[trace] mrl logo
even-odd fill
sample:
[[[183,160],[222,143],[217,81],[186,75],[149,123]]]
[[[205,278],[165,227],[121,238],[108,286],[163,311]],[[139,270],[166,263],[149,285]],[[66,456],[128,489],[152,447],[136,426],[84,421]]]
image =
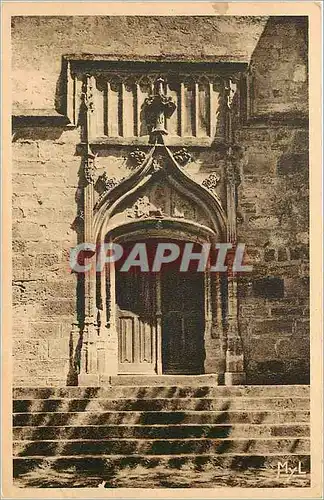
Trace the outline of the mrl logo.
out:
[[[289,481],[293,476],[297,476],[306,474],[307,472],[303,470],[302,469],[302,462],[298,460],[298,465],[294,467],[290,467],[289,462],[288,461],[284,462],[278,462],[277,467],[277,478],[278,478],[282,476],[286,476]]]

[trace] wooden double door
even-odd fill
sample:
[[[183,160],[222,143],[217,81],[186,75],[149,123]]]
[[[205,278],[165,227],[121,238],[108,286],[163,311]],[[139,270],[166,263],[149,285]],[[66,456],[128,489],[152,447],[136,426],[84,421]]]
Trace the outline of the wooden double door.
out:
[[[203,373],[204,357],[204,273],[200,272],[183,273],[173,269],[158,273],[144,273],[135,268],[129,272],[116,271],[116,294],[119,374],[196,374]]]

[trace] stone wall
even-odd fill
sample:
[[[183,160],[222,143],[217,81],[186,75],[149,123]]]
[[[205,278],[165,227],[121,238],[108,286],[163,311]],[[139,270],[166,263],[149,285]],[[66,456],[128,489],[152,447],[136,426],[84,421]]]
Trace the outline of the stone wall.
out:
[[[79,136],[73,131],[64,132],[53,128],[32,129],[24,128],[17,132],[18,138],[13,143],[13,283],[13,341],[14,371],[15,380],[18,385],[25,384],[36,385],[66,383],[68,371],[69,349],[69,339],[71,324],[75,317],[76,301],[76,281],[69,268],[69,249],[76,244],[76,234],[71,227],[76,215],[75,200],[80,162],[80,158],[75,156],[75,146]]]
[[[309,366],[309,302],[308,233],[308,160],[307,149],[308,139],[307,130],[300,128],[277,127],[273,128],[251,128],[238,131],[238,140],[245,147],[242,182],[239,189],[239,211],[240,221],[238,229],[239,240],[246,242],[249,256],[254,266],[253,275],[241,280],[240,293],[240,325],[244,343],[248,380],[252,383],[281,382],[290,383],[307,381]]]
[[[243,59],[251,62],[251,121],[240,126],[236,133],[237,142],[243,147],[242,180],[239,190],[239,241],[246,243],[250,260],[254,267],[253,274],[239,280],[240,322],[245,352],[248,383],[306,383],[308,379],[309,342],[308,277],[308,145],[307,118],[307,26],[304,18],[233,18],[223,17],[203,18],[134,18],[79,17],[13,18],[13,98],[15,113],[19,115],[50,115],[62,111],[64,88],[62,77],[62,55],[73,52],[88,52],[133,55],[134,59],[147,55],[175,55],[191,57],[222,56],[228,60]],[[65,385],[69,377],[69,356],[71,323],[76,320],[77,302],[77,282],[69,267],[69,249],[77,243],[77,234],[74,228],[80,159],[76,148],[80,140],[79,130],[56,124],[50,118],[41,125],[36,118],[15,120],[13,146],[13,322],[14,376],[16,385]]]

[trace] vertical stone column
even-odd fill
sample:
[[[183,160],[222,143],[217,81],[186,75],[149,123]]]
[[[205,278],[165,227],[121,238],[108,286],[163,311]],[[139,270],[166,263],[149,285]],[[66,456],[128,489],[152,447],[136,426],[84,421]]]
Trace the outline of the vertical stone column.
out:
[[[98,336],[98,332],[95,313],[96,297],[96,273],[94,252],[86,252],[84,265],[89,266],[89,270],[85,272],[84,281],[84,318],[82,332],[82,341],[80,365],[80,372],[78,378],[78,385],[87,386],[96,386],[99,384],[97,346]],[[83,133],[85,142],[84,146],[83,169],[84,222],[84,244],[93,244],[93,218],[94,196],[95,166],[95,157],[90,148],[90,141],[94,134],[95,119],[94,112],[94,100],[93,95],[94,77],[87,75],[84,84],[83,100],[85,117],[84,129]]]
[[[211,316],[212,316],[210,332],[210,343],[209,352],[207,358],[207,347],[206,350],[206,361],[208,358],[211,369],[205,370],[207,373],[211,372],[219,374],[219,382],[222,383],[223,381],[225,369],[225,349],[224,345],[226,332],[224,331],[223,318],[223,314],[222,310],[223,306],[223,285],[219,273],[210,273],[210,284]]]
[[[205,327],[204,338],[205,354],[204,369],[205,373],[216,373],[215,359],[215,355],[212,334],[212,297],[211,282],[212,278],[210,274],[209,266],[207,266],[204,275],[204,287],[205,309]]]
[[[116,304],[115,297],[116,293],[115,289],[116,283],[115,270],[115,266],[113,262],[105,264],[105,299],[106,309],[105,322],[101,330],[100,339],[100,345],[104,353],[104,362],[103,369],[100,373],[100,382],[104,383],[108,381],[110,376],[118,374],[118,337],[116,325],[117,318],[116,317]]]
[[[235,274],[228,270],[227,279],[227,306],[226,323],[227,331],[226,356],[225,385],[245,384],[244,359],[242,340],[239,332],[238,315],[237,284],[237,280]]]
[[[229,255],[227,277],[227,305],[225,319],[227,337],[226,342],[226,360],[225,385],[245,384],[244,359],[242,341],[239,330],[238,315],[237,282],[237,276],[232,270],[232,265],[234,253]],[[237,187],[240,181],[237,161],[239,149],[235,144],[232,123],[232,106],[236,90],[236,83],[230,78],[226,81],[225,91],[227,112],[226,113],[226,141],[228,146],[226,157],[226,184],[227,206],[227,242],[232,243],[234,250],[237,240],[236,224],[237,192]]]

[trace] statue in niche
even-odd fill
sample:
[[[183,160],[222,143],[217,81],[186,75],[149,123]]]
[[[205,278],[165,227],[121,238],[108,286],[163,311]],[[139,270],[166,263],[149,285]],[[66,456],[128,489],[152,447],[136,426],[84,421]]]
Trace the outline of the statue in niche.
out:
[[[178,193],[173,192],[172,195],[172,203],[173,207],[172,212],[173,217],[190,219],[195,220],[196,215],[196,211],[194,206],[190,202],[178,195]]]
[[[230,78],[227,82],[226,87],[225,85],[226,97],[226,102],[228,109],[232,109],[231,108],[237,89],[237,84]]]
[[[170,196],[168,188],[166,186],[158,185],[152,191],[150,196],[153,201],[154,204],[160,207],[165,213],[166,209],[166,199]]]
[[[165,96],[163,88],[164,81],[162,78],[158,78],[156,82],[156,87],[155,94],[145,99],[144,104],[147,121],[150,125],[152,135],[158,135],[160,134],[165,135],[169,134],[165,128],[165,118],[170,118],[176,109],[176,105],[171,96]]]

